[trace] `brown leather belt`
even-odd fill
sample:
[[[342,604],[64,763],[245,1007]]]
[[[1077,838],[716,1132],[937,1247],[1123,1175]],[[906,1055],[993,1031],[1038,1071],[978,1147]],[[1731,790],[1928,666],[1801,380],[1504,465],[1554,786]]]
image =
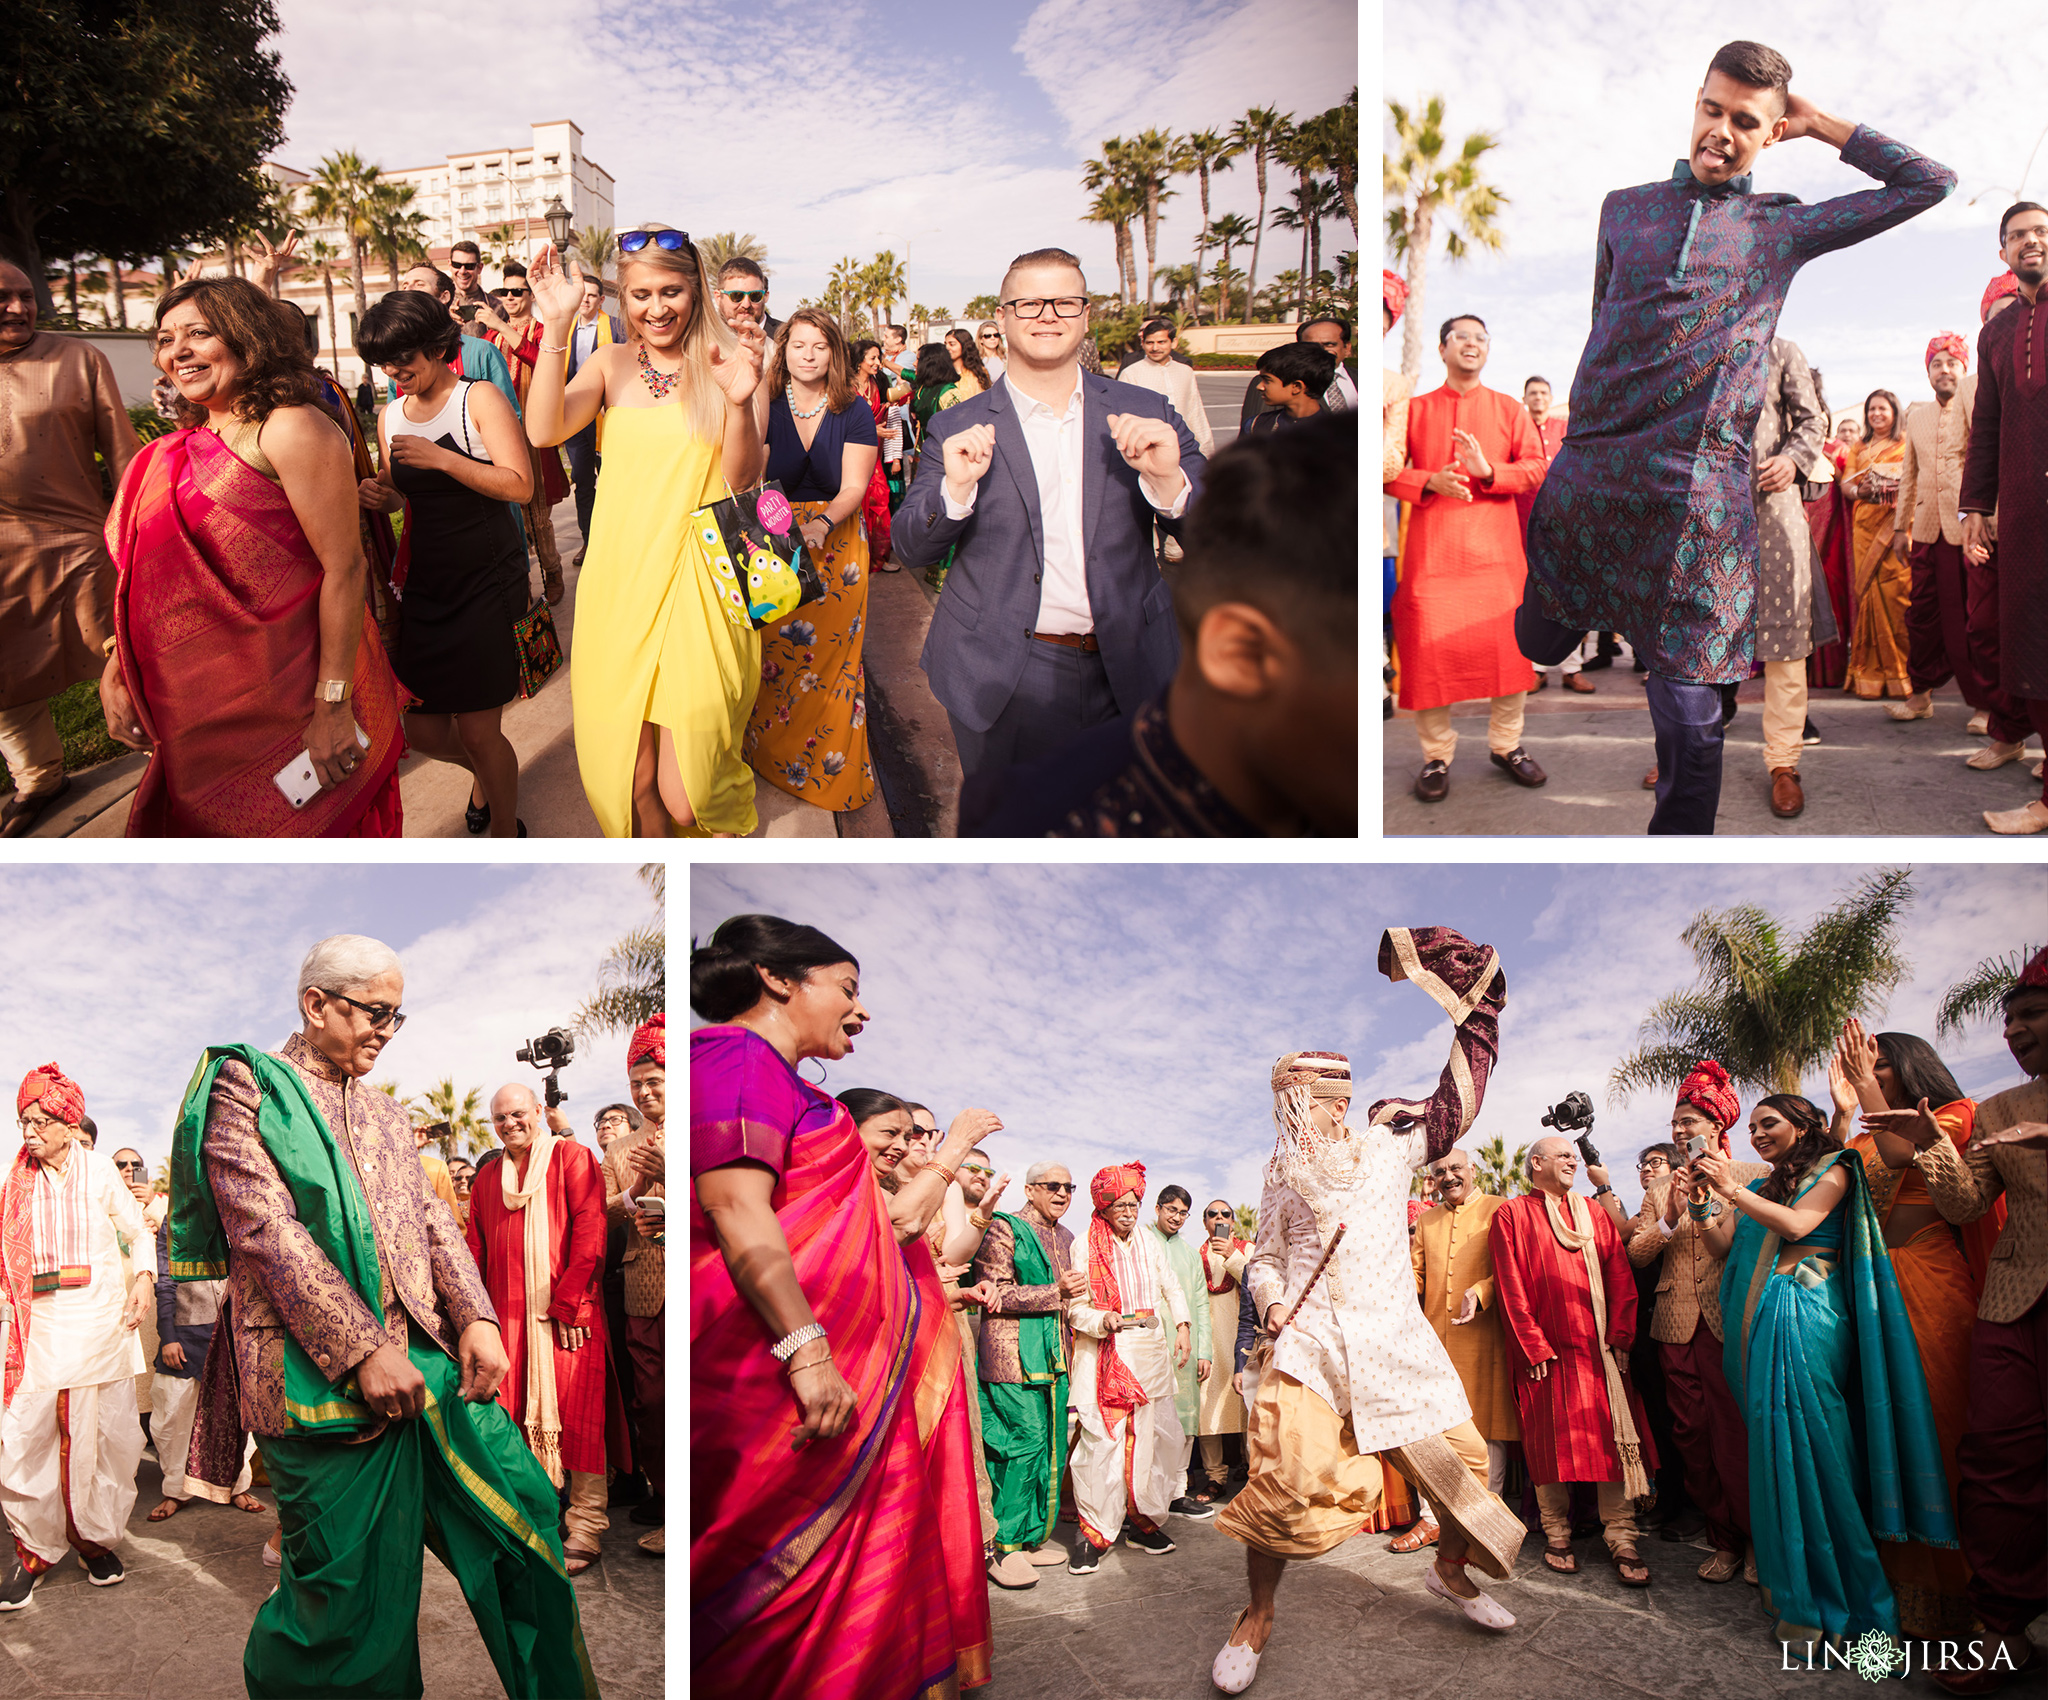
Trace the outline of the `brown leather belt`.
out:
[[[1093,631],[1083,634],[1034,632],[1030,634],[1034,640],[1091,653],[1099,653],[1100,647],[1098,636]]]

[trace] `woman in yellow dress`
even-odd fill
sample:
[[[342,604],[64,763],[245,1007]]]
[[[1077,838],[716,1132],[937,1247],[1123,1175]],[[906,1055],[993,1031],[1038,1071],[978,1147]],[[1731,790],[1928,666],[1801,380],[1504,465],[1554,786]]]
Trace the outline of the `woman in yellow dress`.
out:
[[[977,347],[975,333],[969,329],[961,328],[945,332],[944,346],[957,375],[958,399],[964,400],[986,392],[993,387],[990,375]]]
[[[528,274],[544,336],[526,402],[527,433],[538,448],[556,447],[605,414],[605,457],[578,594],[570,662],[575,745],[586,796],[606,836],[740,836],[756,826],[752,777],[740,749],[760,678],[760,638],[727,614],[689,515],[706,504],[759,482],[765,458],[761,379],[764,341],[758,327],[733,331],[710,305],[697,249],[688,234],[657,222],[620,234],[620,296],[630,340],[598,349],[565,387],[567,348],[583,292],[581,270],[545,247]]]
[[[827,593],[762,633],[761,687],[746,734],[744,752],[758,774],[782,790],[833,812],[851,812],[873,799],[875,785],[866,729],[863,658],[870,551],[861,513],[879,452],[874,415],[854,386],[851,353],[835,319],[817,308],[796,309],[781,328],[768,368],[767,472],[794,506],[805,546]]]
[[[1843,496],[1854,503],[1853,582],[1855,621],[1845,688],[1866,699],[1909,696],[1907,613],[1911,574],[1903,550],[1904,538],[1894,539],[1894,516],[1906,441],[1897,397],[1881,389],[1865,399],[1863,440],[1850,446],[1839,482]]]

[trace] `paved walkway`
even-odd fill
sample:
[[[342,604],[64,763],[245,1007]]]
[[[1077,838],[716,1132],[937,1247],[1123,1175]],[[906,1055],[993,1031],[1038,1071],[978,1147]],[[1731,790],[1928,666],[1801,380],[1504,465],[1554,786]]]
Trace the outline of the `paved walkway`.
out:
[[[94,1589],[73,1555],[37,1585],[31,1607],[0,1617],[0,1694],[11,1700],[58,1700],[103,1695],[128,1700],[219,1700],[244,1693],[241,1660],[249,1626],[278,1574],[262,1565],[260,1550],[275,1520],[195,1501],[165,1523],[150,1525],[146,1513],[161,1498],[161,1474],[153,1454],[144,1454],[137,1505],[121,1552],[128,1579],[115,1589]],[[660,1700],[664,1693],[664,1561],[640,1552],[634,1538],[643,1533],[618,1510],[603,1559],[576,1580],[586,1644],[606,1700]],[[438,1700],[500,1700],[503,1691],[453,1577],[427,1554],[419,1621],[425,1692]],[[258,1487],[256,1496],[273,1504],[269,1489]]]
[[[1889,719],[1886,702],[1863,702],[1835,690],[1813,692],[1809,715],[1824,741],[1803,749],[1798,765],[1807,808],[1789,822],[1771,814],[1761,732],[1762,680],[1741,687],[1737,717],[1728,727],[1718,828],[1720,836],[1951,836],[1989,844],[2000,842],[1982,823],[1982,811],[2018,808],[2041,791],[2030,770],[2041,754],[2033,743],[2026,758],[1989,773],[1968,769],[1963,760],[1986,742],[1965,732],[1970,712],[1951,688],[1935,692],[1935,717],[1903,724]],[[1465,703],[1452,709],[1459,742],[1448,798],[1434,805],[1416,801],[1411,788],[1422,759],[1409,713],[1398,713],[1383,729],[1384,830],[1387,835],[1626,836],[1643,834],[1655,800],[1640,782],[1654,762],[1653,732],[1641,682],[1624,657],[1614,668],[1594,674],[1595,695],[1567,694],[1556,683],[1529,699],[1523,745],[1550,777],[1546,786],[1532,791],[1519,786],[1487,759],[1485,703]]]
[[[1249,1700],[1430,1700],[1633,1700],[1682,1695],[1689,1700],[1752,1700],[1761,1695],[1813,1700],[1872,1692],[1852,1673],[1784,1671],[1755,1590],[1739,1582],[1709,1586],[1694,1574],[1708,1548],[1649,1540],[1642,1547],[1654,1581],[1646,1591],[1621,1588],[1597,1536],[1576,1542],[1582,1573],[1564,1578],[1543,1570],[1538,1539],[1528,1539],[1511,1580],[1486,1587],[1519,1621],[1501,1635],[1477,1628],[1422,1588],[1431,1554],[1392,1555],[1385,1535],[1361,1535],[1317,1561],[1290,1566],[1278,1597],[1277,1623]],[[1088,1578],[1048,1566],[1036,1587],[1018,1594],[991,1588],[994,1681],[974,1693],[989,1700],[1214,1700],[1210,1666],[1246,1600],[1243,1548],[1209,1524],[1173,1517],[1167,1526],[1179,1550],[1158,1558],[1119,1545]],[[1940,1690],[1916,1669],[1906,1692],[1936,1700]]]

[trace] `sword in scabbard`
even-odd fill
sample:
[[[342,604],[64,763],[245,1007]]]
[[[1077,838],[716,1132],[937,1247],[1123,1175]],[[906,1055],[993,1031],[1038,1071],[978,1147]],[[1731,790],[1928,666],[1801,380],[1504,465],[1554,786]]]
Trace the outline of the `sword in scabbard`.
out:
[[[1346,1231],[1346,1225],[1339,1221],[1330,1240],[1313,1269],[1304,1288],[1274,1334],[1274,1340],[1291,1325],[1310,1295],[1341,1242]]]

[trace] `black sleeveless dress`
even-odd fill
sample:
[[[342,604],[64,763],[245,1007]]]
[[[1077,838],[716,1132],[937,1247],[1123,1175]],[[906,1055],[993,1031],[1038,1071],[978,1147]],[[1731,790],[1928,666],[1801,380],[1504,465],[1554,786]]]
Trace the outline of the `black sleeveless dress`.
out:
[[[458,714],[505,706],[519,695],[519,665],[514,625],[528,607],[528,561],[519,528],[509,504],[483,496],[443,471],[392,464],[393,483],[409,505],[410,566],[400,602],[399,636],[393,666],[402,684],[421,700],[416,713]],[[433,440],[437,446],[488,464],[481,442],[471,442],[467,398],[471,383],[458,383],[459,408],[454,415],[462,442],[444,431]]]

